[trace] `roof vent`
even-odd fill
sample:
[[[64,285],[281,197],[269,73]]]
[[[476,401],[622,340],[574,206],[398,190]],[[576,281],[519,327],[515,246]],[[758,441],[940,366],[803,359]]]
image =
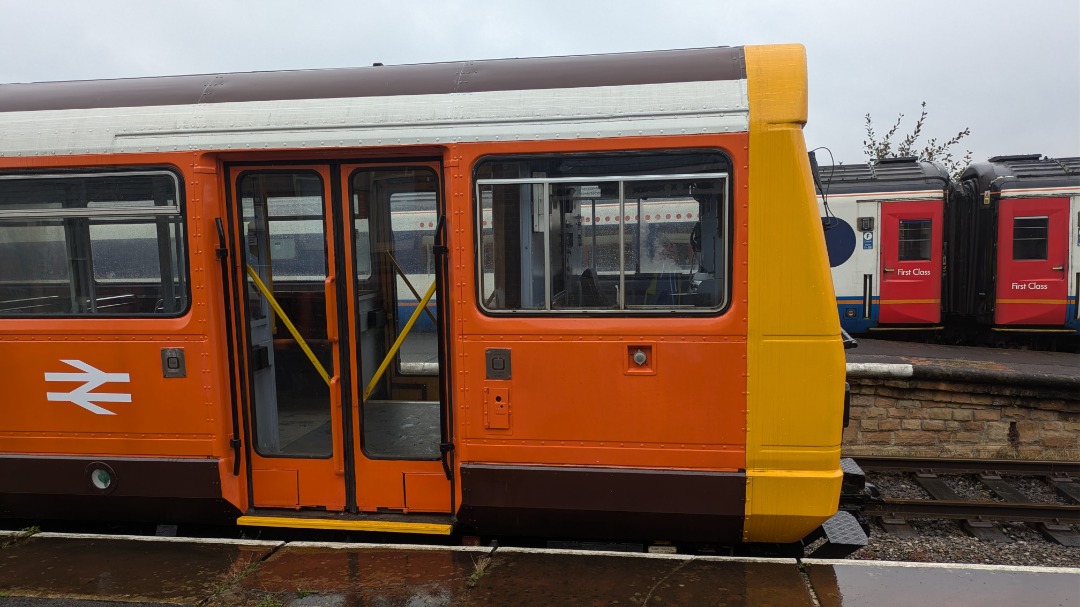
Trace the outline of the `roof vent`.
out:
[[[1021,161],[1036,161],[1043,157],[1041,154],[1029,154],[1027,155],[1008,155],[991,157],[987,160],[990,162],[998,162]]]

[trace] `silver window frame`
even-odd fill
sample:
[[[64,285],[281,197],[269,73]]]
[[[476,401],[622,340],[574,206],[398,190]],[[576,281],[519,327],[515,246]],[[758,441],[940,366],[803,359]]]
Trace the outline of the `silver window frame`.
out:
[[[626,176],[586,175],[567,177],[486,178],[474,180],[475,221],[475,278],[477,282],[477,301],[482,311],[495,315],[539,315],[576,316],[597,314],[627,316],[717,315],[729,305],[732,267],[731,262],[732,235],[730,231],[730,172],[711,172],[706,173],[655,174]],[[664,307],[648,308],[642,307],[626,308],[625,303],[625,183],[637,181],[682,180],[687,179],[721,179],[724,185],[718,211],[725,243],[722,253],[722,263],[726,272],[721,300],[716,306],[680,308],[676,311]],[[616,309],[599,308],[591,309],[551,309],[550,226],[550,185],[561,183],[585,183],[617,183],[619,192],[619,285]],[[481,188],[488,185],[542,185],[544,193],[544,264],[545,300],[543,309],[493,309],[484,304],[483,289],[483,200]]]
[[[96,312],[73,314],[52,314],[30,315],[0,313],[0,319],[28,319],[32,318],[65,319],[134,318],[150,320],[182,317],[190,312],[192,306],[190,254],[184,206],[180,186],[181,177],[177,172],[165,169],[149,170],[103,171],[22,173],[0,175],[0,181],[59,180],[118,177],[168,176],[173,186],[173,204],[164,206],[159,205],[106,208],[11,209],[0,206],[0,220],[29,221],[81,218],[91,219],[102,218],[125,218],[180,217],[176,223],[180,226],[179,241],[183,249],[182,264],[183,274],[182,278],[184,306],[176,312],[165,314],[104,314]]]

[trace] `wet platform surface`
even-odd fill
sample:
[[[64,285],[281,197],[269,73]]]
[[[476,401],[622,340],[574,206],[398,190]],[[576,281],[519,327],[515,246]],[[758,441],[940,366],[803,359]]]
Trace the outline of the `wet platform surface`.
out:
[[[946,605],[950,607],[1017,606],[1080,606],[1080,571],[1068,570],[1052,573],[1029,569],[963,565],[939,565],[900,563],[849,563],[807,561],[809,579],[823,607],[887,607],[905,605]]]
[[[8,540],[0,553],[0,605],[6,606],[8,598],[16,596],[44,596],[126,601],[162,602],[180,604],[195,604],[217,593],[234,579],[241,579],[258,567],[279,543],[247,542],[194,542],[154,538],[116,539],[101,537],[70,538],[51,533],[19,540]]]
[[[115,605],[239,605],[255,607],[305,607],[498,605],[533,606],[662,606],[667,605],[722,606],[845,607],[946,604],[955,607],[970,605],[1080,605],[1080,569],[1023,569],[998,567],[804,560],[801,564],[792,559],[747,559],[533,550],[472,548],[260,542],[197,542],[180,539],[118,539],[40,534],[29,538],[0,538],[0,607],[103,607]]]

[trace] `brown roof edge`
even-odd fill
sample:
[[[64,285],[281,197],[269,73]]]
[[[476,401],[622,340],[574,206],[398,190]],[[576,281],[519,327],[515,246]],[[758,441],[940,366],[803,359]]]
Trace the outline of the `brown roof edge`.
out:
[[[742,47],[712,48],[591,55],[331,69],[174,76],[123,79],[19,84],[0,84],[0,112],[150,106],[276,100],[387,96],[587,87],[746,79],[746,66]]]

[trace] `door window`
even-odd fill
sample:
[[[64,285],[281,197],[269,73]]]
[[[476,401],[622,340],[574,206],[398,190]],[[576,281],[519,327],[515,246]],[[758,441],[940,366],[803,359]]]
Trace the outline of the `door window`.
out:
[[[238,185],[243,217],[251,357],[255,411],[256,450],[263,456],[328,457],[332,455],[330,392],[325,370],[333,368],[333,352],[328,339],[324,282],[327,276],[327,265],[322,178],[312,171],[284,172],[242,174]]]
[[[365,297],[389,303],[385,322],[369,322],[368,317],[384,318],[380,312],[364,313],[366,300],[358,303],[361,314],[359,342],[363,384],[373,389],[362,404],[362,449],[367,459],[434,460],[440,457],[441,407],[430,378],[438,376],[437,300],[433,294],[422,308],[419,304],[435,285],[436,267],[434,249],[438,221],[437,200],[439,181],[435,171],[425,168],[356,169],[350,176],[350,195],[353,202],[354,240],[359,243],[355,250],[358,279],[363,282],[365,271],[371,279],[363,291],[371,290]],[[387,353],[400,340],[393,367],[383,367]],[[403,400],[396,395],[401,391],[420,395],[417,400]],[[378,378],[373,380],[376,368],[392,369]],[[405,329],[415,316],[413,323],[406,334]]]
[[[920,219],[916,220],[899,220],[899,248],[898,255],[899,261],[930,261],[932,254],[932,221],[928,219]]]
[[[372,267],[386,268],[391,275],[389,285],[394,301],[391,315],[394,321],[394,337],[400,333],[435,280],[435,264],[434,245],[437,220],[437,176],[430,169],[361,169],[353,173],[350,183],[354,217],[355,261],[359,282],[372,278]],[[398,372],[405,374],[438,375],[438,366],[436,332],[437,298],[433,295],[401,345],[397,359]],[[373,218],[372,209],[389,210],[389,246],[372,246],[378,239],[377,218]]]
[[[1049,217],[1016,217],[1013,221],[1013,260],[1047,260],[1048,250],[1048,237]]]

